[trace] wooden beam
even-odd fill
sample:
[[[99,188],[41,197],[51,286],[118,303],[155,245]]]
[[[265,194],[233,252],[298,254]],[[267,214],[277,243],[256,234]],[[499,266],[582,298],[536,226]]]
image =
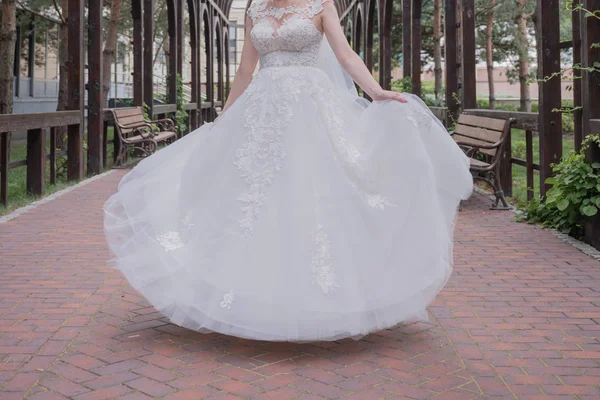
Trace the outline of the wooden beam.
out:
[[[412,0],[402,0],[402,42],[403,78],[410,77],[412,73],[412,4]]]
[[[143,79],[144,93],[143,100],[145,105],[148,109],[148,115],[153,115],[152,109],[154,105],[153,80],[154,45],[153,30],[154,32],[154,0],[144,0],[143,11],[143,36],[144,40],[143,49]]]
[[[46,128],[42,129],[35,129],[27,131],[27,155],[26,184],[27,192],[35,196],[40,196],[45,193],[46,167]]]
[[[74,125],[79,124],[82,120],[82,116],[78,109],[73,111],[63,111],[44,113],[18,114],[0,114],[0,132],[10,132],[27,130],[50,127]]]
[[[177,106],[176,108],[176,104],[158,104],[160,105],[155,105],[153,108],[154,115],[160,115],[172,113],[176,112]]]
[[[461,23],[462,35],[462,91],[463,95],[462,104],[463,108],[477,108],[476,65],[475,21],[475,0],[462,0],[462,19]]]
[[[142,0],[131,0],[131,11],[133,22],[133,89],[134,105],[139,106],[143,106],[144,98],[143,72],[144,70],[143,66],[144,62],[143,55],[143,24],[142,20],[143,12],[143,4]]]
[[[448,109],[446,126],[451,126],[457,118],[459,109],[458,92],[457,55],[457,34],[456,11],[456,0],[444,0],[445,8],[445,55],[446,69],[446,104]]]
[[[68,62],[67,60],[69,89],[67,109],[79,111],[81,123],[68,126],[67,167],[67,176],[69,180],[79,180],[83,178],[84,174],[84,159],[83,155],[84,133],[83,114],[84,116],[84,70],[83,53],[84,37],[84,0],[69,0],[68,15]]]
[[[557,28],[560,24],[560,7],[559,0],[538,0],[537,6],[539,14],[538,27],[541,39],[541,46],[539,66],[541,77],[552,77],[555,73],[559,75],[539,83],[539,123],[541,178],[540,193],[543,197],[550,185],[544,184],[545,180],[553,175],[552,164],[559,162],[562,155],[562,115],[552,110],[561,108],[560,53],[560,32]]]
[[[104,143],[104,137],[103,132],[104,122],[102,97],[102,70],[103,60],[102,43],[103,3],[99,1],[90,1],[88,8],[88,74],[89,78],[88,87],[88,147],[87,170],[87,174],[98,174],[103,171],[104,167],[103,151]]]
[[[412,37],[412,52],[408,54],[412,57],[411,66],[412,64],[412,93],[420,97],[422,96],[421,81],[421,70],[422,66],[421,61],[421,39],[422,35],[421,28],[422,6],[422,0],[412,0],[412,25],[411,29]]]

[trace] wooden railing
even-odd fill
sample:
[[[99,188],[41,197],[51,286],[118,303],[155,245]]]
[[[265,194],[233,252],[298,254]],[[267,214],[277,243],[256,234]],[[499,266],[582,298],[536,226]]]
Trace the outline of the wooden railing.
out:
[[[0,202],[6,205],[8,201],[8,176],[9,170],[23,166],[27,167],[26,180],[26,189],[31,195],[39,196],[45,193],[46,185],[46,161],[50,160],[50,184],[56,184],[56,159],[67,154],[66,150],[60,153],[56,153],[56,127],[79,125],[83,122],[81,111],[64,111],[45,113],[19,114],[0,114]],[[9,134],[17,131],[27,131],[27,152],[26,159],[13,162],[10,162]],[[46,138],[50,129],[50,153],[46,154]]]
[[[540,164],[534,162],[533,143],[533,133],[538,131],[539,127],[538,122],[538,114],[531,112],[517,112],[497,110],[475,109],[464,110],[464,113],[485,117],[501,119],[507,119],[512,118],[514,122],[511,129],[520,129],[525,131],[526,151],[526,155],[525,159],[516,158],[512,156],[512,150],[511,135],[509,135],[504,157],[510,158],[511,162],[506,164],[506,168],[503,168],[501,179],[502,186],[507,196],[512,196],[513,183],[512,174],[512,165],[514,164],[525,167],[526,173],[527,199],[531,200],[534,195],[535,184],[534,175],[534,171],[540,171]]]

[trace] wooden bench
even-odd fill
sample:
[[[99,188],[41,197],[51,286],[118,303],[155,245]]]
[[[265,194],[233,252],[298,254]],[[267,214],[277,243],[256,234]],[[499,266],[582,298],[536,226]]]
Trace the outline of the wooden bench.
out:
[[[458,119],[455,130],[451,134],[456,143],[464,150],[470,160],[470,168],[475,180],[484,181],[490,185],[494,191],[495,199],[491,209],[505,210],[509,208],[502,189],[500,177],[501,164],[512,161],[505,158],[505,148],[507,144],[513,119],[497,119],[461,114]]]
[[[163,143],[169,144],[177,139],[177,129],[174,123],[171,119],[163,119],[152,121],[146,121],[140,107],[135,107],[131,108],[120,108],[112,109],[115,131],[121,143],[115,164],[117,166],[123,166],[129,150],[136,150],[144,157],[152,154],[158,149],[158,144]]]

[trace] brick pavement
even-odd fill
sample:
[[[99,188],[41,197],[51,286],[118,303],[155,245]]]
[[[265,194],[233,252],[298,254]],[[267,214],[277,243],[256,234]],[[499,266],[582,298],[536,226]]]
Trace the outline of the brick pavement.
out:
[[[215,334],[203,335],[170,325],[130,288],[119,273],[106,268],[107,253],[102,232],[102,203],[115,188],[123,172],[117,172],[80,188],[0,226],[0,399],[57,399],[251,399],[457,399],[600,399],[600,264],[537,227],[512,222],[512,213],[487,211],[488,201],[478,194],[464,204],[457,226],[455,273],[430,310],[431,322],[404,326],[370,335],[359,341],[348,340],[331,343],[298,344],[253,342]]]

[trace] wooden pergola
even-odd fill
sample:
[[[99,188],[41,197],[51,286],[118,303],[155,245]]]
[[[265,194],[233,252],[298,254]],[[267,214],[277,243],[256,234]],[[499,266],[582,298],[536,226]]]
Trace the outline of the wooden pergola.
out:
[[[581,10],[573,13],[573,42],[561,44],[559,36],[559,0],[538,0],[538,20],[541,43],[540,76],[559,76],[539,83],[539,113],[513,113],[477,109],[476,96],[475,9],[474,0],[444,0],[445,27],[444,38],[445,58],[446,108],[434,110],[449,126],[463,112],[502,118],[516,118],[515,127],[527,130],[527,160],[513,159],[509,149],[505,157],[511,160],[503,176],[505,192],[510,196],[512,163],[527,167],[528,186],[532,187],[534,171],[539,170],[542,181],[552,174],[551,165],[559,160],[562,154],[561,114],[553,111],[561,108],[560,49],[572,46],[576,65],[582,63],[582,79],[574,81],[575,106],[582,109],[575,112],[576,127],[575,140],[577,147],[586,135],[600,131],[600,73],[585,70],[600,60],[600,49],[590,44],[600,42],[600,21],[595,18],[583,18]],[[28,178],[27,189],[34,195],[44,194],[46,160],[50,159],[50,181],[56,180],[55,162],[57,155],[53,144],[48,156],[45,149],[47,134],[53,141],[55,127],[68,125],[68,178],[75,180],[103,171],[106,164],[106,126],[110,116],[101,101],[102,75],[102,2],[89,2],[87,22],[84,16],[85,0],[69,0],[68,75],[69,86],[68,111],[34,114],[0,115],[0,201],[7,203],[8,170],[26,165]],[[177,74],[182,72],[183,23],[186,12],[190,23],[191,71],[191,102],[184,106],[188,113],[189,130],[194,130],[205,122],[213,120],[228,95],[230,64],[228,46],[230,0],[167,0],[169,48],[168,73],[168,104],[155,105],[153,89],[153,18],[154,0],[132,0],[134,69],[134,105],[148,105],[151,115],[167,115],[176,112]],[[355,50],[364,55],[365,64],[372,70],[374,66],[374,37],[379,39],[379,81],[385,89],[391,86],[392,60],[391,39],[393,0],[335,0],[343,25]],[[403,0],[403,25],[404,73],[411,76],[413,93],[420,94],[421,82],[421,24],[422,0]],[[26,161],[9,163],[8,134],[19,130],[28,130],[28,153]],[[538,132],[540,139],[540,164],[533,163],[532,132]],[[590,10],[600,9],[600,0],[583,0],[584,7]],[[87,124],[87,169],[84,163],[84,128]],[[84,58],[86,51],[89,81],[84,83]],[[84,92],[88,89],[87,121],[85,125]],[[200,77],[204,67],[207,80],[204,93]],[[201,65],[202,41],[204,45],[206,65]],[[84,30],[87,25],[89,41],[84,42]],[[544,194],[545,188],[543,184],[539,193]]]

